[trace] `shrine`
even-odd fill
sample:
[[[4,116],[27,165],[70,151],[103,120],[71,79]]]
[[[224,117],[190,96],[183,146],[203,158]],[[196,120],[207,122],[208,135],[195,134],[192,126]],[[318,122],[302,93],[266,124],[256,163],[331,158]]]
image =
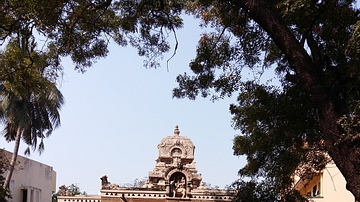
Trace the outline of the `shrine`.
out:
[[[180,136],[180,131],[176,124],[173,136],[168,136],[162,139],[158,145],[159,155],[156,160],[156,164],[154,170],[150,171],[148,179],[141,188],[135,188],[121,187],[116,184],[112,184],[108,182],[108,177],[105,175],[100,178],[102,187],[98,196],[89,196],[77,195],[73,196],[64,192],[58,198],[58,202],[70,202],[74,201],[93,202],[148,202],[162,202],[175,200],[180,201],[231,201],[235,195],[235,191],[211,189],[205,188],[201,175],[197,171],[195,165],[194,156],[195,146],[189,138],[184,136]]]

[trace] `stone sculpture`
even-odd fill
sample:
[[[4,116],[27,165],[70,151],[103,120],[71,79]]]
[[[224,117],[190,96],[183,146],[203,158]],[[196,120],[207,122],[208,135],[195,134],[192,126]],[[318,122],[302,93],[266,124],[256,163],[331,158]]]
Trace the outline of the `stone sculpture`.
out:
[[[153,187],[152,184],[150,184],[149,180],[146,180],[145,183],[141,188],[147,188],[148,189]]]
[[[59,195],[61,196],[65,196],[66,194],[66,189],[65,185],[61,185],[59,188]]]
[[[176,197],[177,192],[182,194],[181,198],[185,198],[186,196],[186,183],[184,178],[183,176],[180,182],[176,182],[176,179],[172,180],[170,183],[170,184],[172,191],[173,197]]]
[[[203,182],[201,182],[199,187],[196,188],[200,190],[204,190],[209,189],[205,187],[205,183]]]
[[[59,188],[59,195],[62,196],[73,196],[76,194],[71,191],[72,190],[67,190],[65,185],[61,185]]]
[[[105,175],[100,178],[101,180],[102,189],[116,189],[120,188],[119,185],[115,184],[111,184],[108,180],[108,177]]]

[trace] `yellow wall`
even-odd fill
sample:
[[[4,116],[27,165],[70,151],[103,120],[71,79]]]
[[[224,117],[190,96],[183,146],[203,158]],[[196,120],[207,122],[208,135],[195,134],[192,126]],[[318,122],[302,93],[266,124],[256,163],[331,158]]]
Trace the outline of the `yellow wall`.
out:
[[[326,199],[326,202],[354,202],[355,200],[353,195],[347,190],[346,189],[346,183],[345,179],[338,169],[335,164],[328,164],[326,168],[323,172],[323,191],[324,199]]]
[[[323,195],[323,190],[322,177],[322,173],[318,173],[320,174],[315,174],[315,175],[312,179],[312,180],[307,183],[301,191],[300,189],[300,194],[304,196],[311,196],[311,197],[315,196],[315,194],[313,190],[313,188],[316,184],[318,192],[316,196],[318,197],[322,197]]]
[[[52,174],[52,179],[53,177],[52,186],[52,192],[55,193],[56,191],[56,173],[53,169]]]
[[[300,190],[300,194],[304,196],[309,196],[309,192],[312,200],[316,202],[324,201],[325,202],[354,202],[355,200],[353,196],[346,188],[346,183],[345,179],[341,173],[338,169],[335,164],[328,164],[322,173],[318,174],[310,181]],[[319,193],[316,197],[313,197],[313,189],[314,185],[318,185]]]

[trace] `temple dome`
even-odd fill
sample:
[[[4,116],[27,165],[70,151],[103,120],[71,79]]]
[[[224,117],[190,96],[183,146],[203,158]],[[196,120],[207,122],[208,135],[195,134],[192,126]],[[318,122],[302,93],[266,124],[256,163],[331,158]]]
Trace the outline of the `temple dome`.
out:
[[[179,157],[181,159],[194,159],[194,151],[195,147],[193,143],[188,137],[180,136],[180,132],[178,126],[178,125],[175,126],[174,135],[172,136],[168,136],[162,139],[161,141],[158,145],[159,153],[159,159]]]

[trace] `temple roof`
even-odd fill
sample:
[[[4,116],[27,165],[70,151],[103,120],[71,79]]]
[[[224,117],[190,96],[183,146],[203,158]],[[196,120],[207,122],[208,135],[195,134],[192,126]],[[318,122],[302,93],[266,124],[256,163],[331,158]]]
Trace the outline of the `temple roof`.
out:
[[[174,131],[174,135],[163,138],[158,146],[159,152],[159,158],[171,158],[175,156],[177,156],[181,158],[182,159],[186,158],[187,159],[194,159],[194,151],[195,147],[193,143],[188,137],[178,135],[180,134],[180,132],[178,126],[179,125],[176,125]]]

